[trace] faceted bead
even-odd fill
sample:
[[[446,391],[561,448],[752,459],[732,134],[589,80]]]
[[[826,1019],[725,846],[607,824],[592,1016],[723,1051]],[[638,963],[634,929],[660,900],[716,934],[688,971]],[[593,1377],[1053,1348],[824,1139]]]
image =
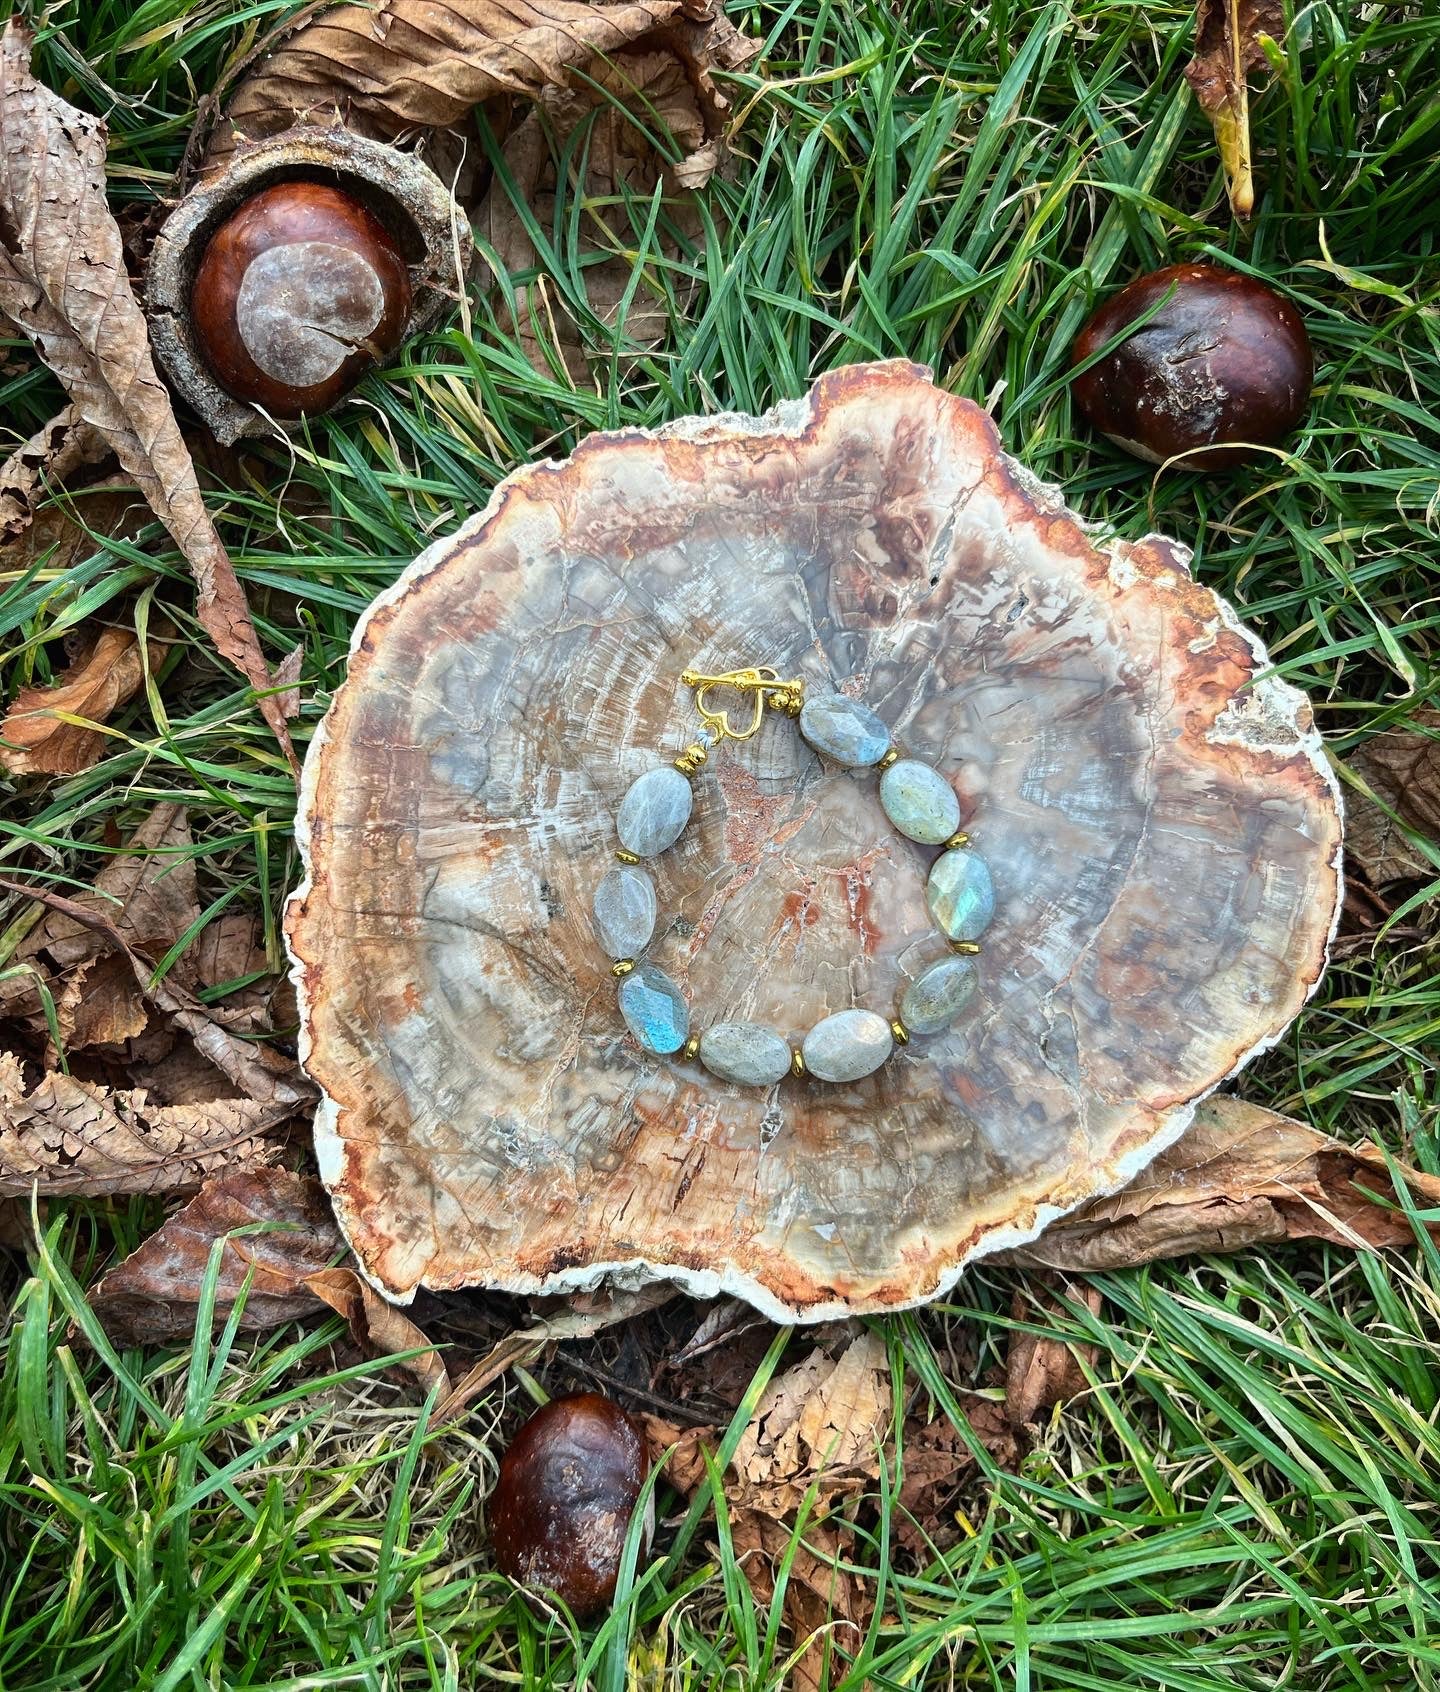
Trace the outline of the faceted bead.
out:
[[[900,1004],[900,1020],[910,1032],[923,1035],[937,1033],[948,1027],[973,996],[978,982],[978,972],[972,959],[961,955],[942,959],[925,970],[905,991]]]
[[[680,989],[667,974],[651,963],[641,962],[621,979],[618,991],[619,1008],[627,1025],[639,1044],[648,1051],[661,1055],[673,1054],[684,1045],[689,1033],[689,1011]]]
[[[617,830],[622,847],[644,858],[653,857],[664,851],[678,839],[690,817],[694,796],[689,782],[676,768],[665,766],[647,772],[632,784],[620,806],[617,819]]]
[[[995,898],[991,876],[985,861],[978,853],[966,848],[956,848],[942,854],[932,868],[927,884],[926,897],[931,914],[938,926],[951,940],[977,940],[989,925],[995,913]]]
[[[637,957],[652,938],[656,922],[657,906],[655,887],[650,875],[638,866],[622,864],[610,869],[600,880],[593,897],[593,912],[595,929],[605,955],[616,960]]]
[[[854,1081],[869,1075],[882,1066],[891,1053],[893,1038],[889,1022],[873,1011],[852,1008],[826,1017],[810,1030],[802,1043],[802,1055],[807,1072],[819,1080],[840,1083]]]
[[[774,1030],[755,1023],[736,1022],[716,1024],[701,1034],[698,1054],[702,1064],[720,1079],[742,1085],[768,1086],[780,1081],[791,1069],[792,1055],[788,1042]]]
[[[948,782],[931,766],[914,759],[901,759],[882,774],[880,785],[881,804],[891,822],[902,834],[922,844],[940,844],[957,832],[960,820],[960,803]]]
[[[881,718],[867,706],[838,692],[808,699],[802,709],[799,720],[800,732],[809,744],[836,763],[851,767],[871,767],[883,757],[890,743],[889,731]]]

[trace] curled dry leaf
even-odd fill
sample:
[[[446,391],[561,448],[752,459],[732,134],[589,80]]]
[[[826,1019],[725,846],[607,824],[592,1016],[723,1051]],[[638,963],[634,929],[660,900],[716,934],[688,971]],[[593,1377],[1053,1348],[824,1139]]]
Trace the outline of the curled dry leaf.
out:
[[[90,1302],[113,1338],[124,1344],[154,1344],[191,1335],[212,1247],[229,1234],[221,1255],[216,1291],[215,1320],[227,1320],[248,1274],[253,1276],[240,1323],[241,1329],[264,1329],[329,1308],[346,1317],[356,1342],[371,1357],[424,1348],[400,1367],[424,1389],[446,1377],[440,1358],[414,1323],[375,1294],[352,1269],[335,1261],[348,1254],[322,1186],[312,1178],[276,1168],[234,1172],[206,1181],[199,1193],[89,1293]]]
[[[49,685],[21,689],[0,725],[0,763],[13,775],[70,775],[90,767],[100,758],[106,736],[96,725],[105,723],[137,693],[143,682],[145,668],[136,634],[129,628],[102,629],[87,650]],[[148,660],[152,667],[158,664],[165,648],[159,640],[148,642]]]
[[[645,0],[592,4],[577,0],[508,0],[462,0],[444,8],[428,0],[380,0],[376,5],[340,5],[312,14],[239,84],[208,151],[207,166],[222,164],[241,141],[264,139],[301,121],[322,123],[334,119],[360,134],[389,141],[412,131],[457,126],[477,105],[504,96],[536,101],[548,88],[584,86],[610,60],[645,39],[656,40],[675,57],[693,49],[686,34],[698,20],[711,21],[711,8],[694,0]]]
[[[1093,1366],[1097,1355],[1095,1346],[1078,1347],[1060,1337],[1018,1330],[1011,1335],[1006,1362],[1005,1411],[1010,1423],[1018,1429],[1038,1421],[1042,1414],[1086,1390],[1085,1366]],[[1085,1305],[1094,1316],[1099,1314],[1102,1300],[1098,1288],[1062,1282],[1054,1294],[1041,1293],[1041,1307],[1055,1313],[1059,1307],[1058,1298]],[[1030,1299],[1017,1290],[1011,1313],[1017,1321],[1035,1320],[1035,1313]]]
[[[48,1073],[28,1093],[20,1064],[12,1054],[0,1052],[0,1196],[28,1196],[36,1183],[43,1197],[167,1192],[195,1187],[211,1173],[274,1161],[281,1147],[263,1137],[294,1112],[291,1106],[246,1099],[214,1099],[202,1105],[152,1105],[143,1089],[110,1089],[60,1073]]]
[[[1231,205],[1238,218],[1249,218],[1255,204],[1249,116],[1248,76],[1268,63],[1259,41],[1262,34],[1279,43],[1285,35],[1284,16],[1280,0],[1196,0],[1195,54],[1184,73],[1196,98],[1211,120],[1226,176]]]
[[[72,108],[35,80],[30,71],[30,34],[12,20],[0,38],[0,144],[7,166],[0,178],[0,309],[36,342],[42,357],[67,388],[75,417],[104,437],[186,557],[198,584],[197,615],[222,656],[259,691],[271,685],[243,593],[199,490],[195,469],[152,359],[145,320],[129,283],[121,237],[105,195],[106,128],[99,119]],[[262,694],[260,707],[291,761],[295,762],[280,701]]]
[[[1435,865],[1409,840],[1391,816],[1440,847],[1440,710],[1423,708],[1415,714],[1413,727],[1385,731],[1360,746],[1348,759],[1348,766],[1383,805],[1352,785],[1347,798],[1346,835],[1347,860],[1362,869],[1371,887],[1379,889],[1390,882],[1435,874]]]
[[[801,1530],[759,1509],[730,1507],[730,1529],[735,1556],[759,1605],[768,1606],[774,1598],[778,1571],[789,1561],[783,1608],[796,1654],[785,1684],[799,1692],[819,1692],[823,1685],[839,1685],[844,1677],[836,1649],[852,1657],[861,1643],[873,1606],[870,1588],[850,1575],[843,1566],[850,1554],[843,1525],[810,1519]]]
[[[1188,1131],[1121,1192],[1091,1202],[1054,1224],[1032,1244],[996,1255],[992,1261],[1073,1271],[1112,1269],[1197,1252],[1225,1252],[1292,1239],[1316,1238],[1360,1249],[1402,1246],[1414,1241],[1410,1222],[1393,1204],[1393,1187],[1383,1157],[1373,1145],[1345,1145],[1299,1122],[1242,1100],[1217,1096],[1201,1104]],[[1440,1204],[1440,1178],[1402,1165],[1400,1176],[1426,1206]]]
[[[0,541],[11,541],[30,525],[40,504],[55,486],[65,484],[76,470],[101,462],[111,451],[104,436],[69,405],[26,442],[15,449],[0,469]]]

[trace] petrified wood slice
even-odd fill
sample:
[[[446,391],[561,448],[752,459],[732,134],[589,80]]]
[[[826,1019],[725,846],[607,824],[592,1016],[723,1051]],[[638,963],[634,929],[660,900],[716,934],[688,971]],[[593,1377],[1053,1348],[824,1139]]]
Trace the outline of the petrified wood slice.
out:
[[[1029,1239],[1062,1211],[1122,1183],[1183,1130],[1198,1099],[1280,1035],[1319,980],[1338,902],[1340,827],[1336,795],[1305,698],[1266,671],[1265,652],[1166,539],[1099,545],[1061,500],[1001,453],[989,418],[904,362],[844,369],[763,419],[724,417],[587,440],[569,462],[522,469],[458,535],[427,550],[357,631],[350,672],[306,764],[301,835],[309,873],[288,914],[310,1069],[327,1094],[316,1132],[322,1173],[364,1268],[391,1297],[478,1283],[533,1293],[668,1276],[701,1293],[736,1292],[778,1318],[912,1305],[950,1286],[969,1258]],[[630,781],[689,740],[697,723],[679,672],[760,664],[864,696],[907,750],[954,775],[969,831],[993,868],[998,906],[973,1001],[949,1034],[914,1041],[873,1078],[845,1087],[788,1079],[767,1093],[731,1088],[694,1064],[645,1058],[625,1033],[590,914],[591,892],[613,861],[615,810]],[[820,1016],[856,1004],[885,1009],[942,949],[924,903],[924,875],[936,852],[901,839],[881,814],[874,772],[827,768],[778,717],[753,742],[722,748],[696,780],[696,815],[680,844],[655,863],[662,919],[651,954],[690,994],[697,1029],[719,1019],[770,1022],[797,1040]]]

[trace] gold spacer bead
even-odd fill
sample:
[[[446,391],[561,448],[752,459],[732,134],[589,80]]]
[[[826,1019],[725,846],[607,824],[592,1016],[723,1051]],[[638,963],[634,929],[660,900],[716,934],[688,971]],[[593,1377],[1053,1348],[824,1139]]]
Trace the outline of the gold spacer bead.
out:
[[[639,855],[621,847],[614,854],[618,861],[625,864],[637,864],[641,861]]]
[[[944,849],[953,849],[968,846],[971,837],[965,831],[958,831],[943,843]]]
[[[802,1052],[796,1048],[792,1052],[791,1066],[792,1074],[797,1077],[804,1077],[808,1074]]]
[[[682,1050],[682,1056],[687,1061],[692,1061],[697,1057],[700,1045],[700,1037],[692,1035],[686,1042]]]
[[[900,750],[892,745],[880,759],[877,767],[882,772],[887,770],[898,761],[901,755]]]
[[[706,762],[708,755],[707,749],[703,743],[696,741],[686,746],[673,762],[673,766],[688,778],[693,778],[701,766]]]
[[[622,959],[613,963],[611,973],[618,978],[622,978],[632,972],[635,967],[635,959]]]
[[[980,953],[982,949],[980,943],[970,940],[954,940],[949,943],[955,953],[962,955],[975,955]]]
[[[895,1044],[902,1047],[909,1044],[909,1033],[902,1021],[897,1018],[891,1021],[890,1028]]]

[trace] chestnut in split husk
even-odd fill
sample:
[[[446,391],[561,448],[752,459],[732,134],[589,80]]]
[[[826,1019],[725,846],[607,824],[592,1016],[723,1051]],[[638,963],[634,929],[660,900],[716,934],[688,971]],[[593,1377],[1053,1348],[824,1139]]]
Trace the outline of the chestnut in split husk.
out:
[[[622,1408],[599,1394],[582,1393],[552,1400],[523,1425],[504,1456],[490,1506],[491,1537],[500,1570],[521,1585],[558,1594],[578,1618],[594,1613],[613,1600],[628,1525],[649,1470],[648,1448],[642,1430]],[[646,1522],[644,1544],[647,1548],[652,1524]]]
[[[198,348],[225,390],[284,419],[321,411],[331,405],[374,364],[391,357],[403,339],[411,307],[411,287],[404,255],[381,221],[357,197],[325,183],[287,180],[261,190],[243,203],[214,232],[197,267],[191,295],[191,314]]]
[[[1075,342],[1071,362],[1079,364],[1163,301],[1146,323],[1073,381],[1073,392],[1082,411],[1095,428],[1134,455],[1155,463],[1202,448],[1213,448],[1191,462],[1195,469],[1241,464],[1257,455],[1249,448],[1276,444],[1298,423],[1309,398],[1313,372],[1312,355],[1303,320],[1292,305],[1263,283],[1216,266],[1195,263],[1171,266],[1136,279],[1093,313]]]

